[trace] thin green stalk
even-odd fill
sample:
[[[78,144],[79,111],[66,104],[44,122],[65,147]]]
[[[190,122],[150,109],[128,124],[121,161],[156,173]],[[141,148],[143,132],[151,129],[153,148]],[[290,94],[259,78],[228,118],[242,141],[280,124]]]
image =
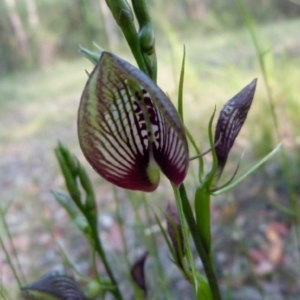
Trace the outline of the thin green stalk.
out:
[[[159,278],[161,283],[165,282],[163,281],[167,282],[166,278],[167,278],[164,273],[163,267],[160,259],[159,256],[158,246],[154,235],[152,234],[151,233],[149,240],[150,238],[151,245],[154,255],[156,263],[157,263],[158,275]],[[143,199],[142,201],[145,213],[146,213],[147,221],[148,226],[151,226],[151,220],[150,211],[147,206],[146,195],[147,194],[143,193]],[[168,290],[167,284],[162,284],[162,285],[164,288],[163,293],[164,291],[165,299],[170,299],[169,288]]]
[[[6,291],[6,289],[5,291],[3,287],[1,284],[0,290],[0,294],[3,300],[11,300],[11,299]]]
[[[219,189],[212,193],[214,196],[227,192],[237,186],[245,179],[262,165],[268,160],[275,154],[280,150],[281,144],[280,144],[275,148],[268,154],[257,163],[253,166],[237,179],[229,184],[223,188]]]
[[[263,77],[264,83],[266,88],[268,101],[273,122],[276,136],[277,142],[280,142],[282,138],[280,132],[278,119],[275,110],[274,100],[272,95],[267,72],[263,58],[264,54],[260,47],[256,33],[254,24],[246,6],[244,0],[238,0],[241,9],[255,49],[256,54]],[[288,187],[290,203],[293,210],[297,212],[292,219],[294,224],[296,235],[297,244],[298,250],[298,256],[300,253],[300,225],[299,204],[296,194],[293,187],[291,169],[289,166],[288,157],[286,152],[285,147],[282,147],[281,154],[283,162],[283,166],[286,179]],[[299,266],[300,264],[300,256],[298,259]]]
[[[155,83],[157,80],[157,62],[155,50],[155,38],[153,26],[148,5],[146,0],[132,0],[132,5],[137,19],[139,24],[139,33],[138,31],[139,43],[140,49],[148,71],[150,77]]]
[[[128,249],[125,235],[123,218],[121,215],[121,207],[119,198],[117,194],[117,190],[115,186],[112,187],[113,191],[114,198],[116,205],[117,209],[116,211],[118,223],[120,227],[121,237],[124,249],[124,253],[126,262],[128,269],[130,266],[129,255],[129,251]]]
[[[197,188],[195,195],[194,205],[195,209],[196,220],[198,231],[198,233],[201,238],[204,247],[207,254],[210,255],[211,251],[211,231],[210,226],[211,228],[210,221],[210,193],[206,186],[202,185]]]
[[[182,65],[181,70],[179,83],[178,96],[178,105],[177,109],[182,121],[182,123],[184,123],[183,108],[183,88],[184,82],[185,64],[185,60],[186,54],[185,47],[183,47],[183,54]]]
[[[15,268],[10,257],[9,252],[8,252],[2,239],[0,235],[0,241],[1,247],[3,250],[6,256],[7,261],[10,267],[13,272],[15,278],[17,282],[20,289],[21,289],[22,285],[22,284]]]
[[[117,297],[115,298],[119,300],[123,300],[123,298],[121,292],[120,292],[118,284],[111,269],[109,264],[106,258],[106,255],[103,249],[98,235],[98,231],[93,222],[86,216],[88,222],[91,227],[91,233],[93,238],[95,250],[98,254],[101,259],[101,260],[104,265],[106,271],[115,289],[111,292]]]
[[[194,259],[192,253],[190,244],[189,237],[188,227],[186,225],[186,221],[189,225],[189,222],[185,216],[184,211],[184,207],[182,197],[180,190],[183,185],[183,183],[180,187],[180,189],[178,189],[178,187],[173,184],[172,185],[173,191],[175,196],[176,204],[179,216],[180,221],[182,225],[183,239],[187,254],[186,255],[191,267],[194,281],[194,287],[196,292],[198,291],[198,287],[197,276],[196,268],[194,263]]]
[[[187,196],[184,184],[182,184],[179,189],[180,194],[182,203],[182,207],[183,211],[194,241],[197,251],[201,259],[207,278],[214,300],[221,300],[221,296],[217,280],[213,266],[211,255],[209,255],[206,251],[202,241],[198,233],[197,225],[190,205]]]
[[[146,63],[142,54],[139,42],[139,38],[136,30],[134,22],[134,17],[131,8],[126,1],[122,0],[105,0],[114,17],[118,25],[119,25],[135,59],[140,69],[146,74],[150,76]]]
[[[2,220],[7,237],[8,237],[11,249],[12,249],[13,255],[15,257],[17,266],[21,279],[21,280],[25,285],[26,283],[26,278],[23,272],[23,270],[21,266],[17,252],[13,242],[12,238],[8,225],[6,221],[5,214],[2,209],[1,207],[0,210]]]

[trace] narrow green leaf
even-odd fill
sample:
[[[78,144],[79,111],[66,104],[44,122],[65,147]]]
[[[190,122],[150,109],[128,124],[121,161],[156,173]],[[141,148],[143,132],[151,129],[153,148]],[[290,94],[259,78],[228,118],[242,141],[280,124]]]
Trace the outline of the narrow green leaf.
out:
[[[217,170],[218,160],[217,161],[216,149],[214,146],[213,133],[212,128],[213,122],[215,115],[216,111],[216,107],[215,107],[212,115],[209,122],[208,127],[208,132],[209,142],[212,149],[213,161],[210,173],[206,176],[204,185],[205,184],[208,188],[210,186],[212,181],[213,181],[215,174]]]
[[[214,300],[214,299],[211,292],[210,286],[208,284],[206,279],[202,278],[198,280],[200,281],[199,282],[198,286],[199,286],[197,294],[197,300]]]
[[[223,188],[217,191],[212,193],[212,195],[219,195],[223,193],[227,192],[232,189],[238,185],[246,178],[255,171],[261,166],[278,152],[281,146],[281,144],[280,143],[277,147],[257,163],[244,174],[235,181]]]
[[[185,49],[185,45],[183,48],[183,54],[182,65],[180,75],[179,87],[178,94],[178,112],[180,116],[183,123],[184,123],[183,110],[183,91],[184,79],[185,61],[186,52]]]
[[[288,207],[277,202],[272,201],[268,201],[269,205],[270,204],[280,211],[292,217],[296,217],[297,216],[297,212]]]

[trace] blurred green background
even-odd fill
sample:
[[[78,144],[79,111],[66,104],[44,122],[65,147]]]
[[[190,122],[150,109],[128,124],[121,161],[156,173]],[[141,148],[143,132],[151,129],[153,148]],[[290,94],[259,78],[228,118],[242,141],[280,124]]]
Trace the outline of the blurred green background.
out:
[[[242,286],[258,289],[254,278],[259,279],[263,291],[267,294],[271,286],[279,297],[270,299],[293,299],[299,295],[299,251],[295,231],[299,224],[289,210],[293,210],[298,217],[300,166],[300,98],[300,2],[280,0],[246,0],[245,3],[253,22],[261,52],[259,58],[245,21],[245,16],[236,0],[148,0],[156,32],[156,47],[158,59],[158,85],[176,102],[183,47],[185,45],[187,53],[185,74],[184,109],[186,123],[203,150],[208,149],[207,124],[215,106],[218,113],[223,105],[254,78],[258,78],[256,95],[246,123],[237,140],[228,162],[223,180],[230,177],[243,151],[246,150],[240,169],[242,173],[281,142],[285,150],[285,159],[279,154],[253,176],[243,183],[234,193],[216,199],[212,207],[216,253],[222,253],[217,258],[223,271],[221,284],[235,290]],[[12,203],[6,218],[11,229],[28,282],[33,280],[59,261],[57,253],[53,249],[53,237],[66,244],[72,227],[63,210],[58,207],[50,193],[51,189],[64,186],[52,151],[57,141],[61,140],[85,163],[78,145],[76,129],[76,115],[81,93],[87,79],[85,71],[92,71],[92,64],[78,54],[78,44],[94,50],[93,42],[127,60],[134,62],[129,50],[106,5],[104,0],[75,0],[71,1],[47,0],[2,0],[0,5],[0,199],[2,207]],[[110,201],[113,196],[111,186],[103,181],[88,167],[103,209],[113,212],[114,208]],[[0,281],[7,287],[16,285],[6,261],[5,255],[0,250]],[[164,180],[157,192],[147,197],[152,203],[174,199],[169,187]],[[187,184],[192,192],[195,188],[192,171]],[[236,225],[242,237],[243,248],[236,236]],[[119,190],[119,197],[126,199],[131,197]],[[263,64],[267,86],[260,68]],[[196,170],[196,164],[192,163],[191,171]],[[0,233],[5,238],[3,229],[0,225]],[[240,257],[251,263],[251,268]]]

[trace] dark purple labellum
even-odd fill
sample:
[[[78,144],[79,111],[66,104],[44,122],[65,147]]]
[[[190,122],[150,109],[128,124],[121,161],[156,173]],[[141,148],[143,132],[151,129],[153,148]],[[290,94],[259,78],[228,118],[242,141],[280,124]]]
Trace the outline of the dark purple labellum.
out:
[[[215,149],[218,160],[218,169],[222,172],[227,160],[228,155],[238,134],[244,123],[253,100],[254,95],[256,86],[257,79],[254,79],[251,83],[241,90],[241,91],[225,104],[221,112],[220,113],[215,132],[214,143],[217,144]]]

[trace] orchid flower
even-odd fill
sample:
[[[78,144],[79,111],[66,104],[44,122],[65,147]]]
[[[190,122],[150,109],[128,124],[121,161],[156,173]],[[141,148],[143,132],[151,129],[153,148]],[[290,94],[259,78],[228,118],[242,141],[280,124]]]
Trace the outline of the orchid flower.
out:
[[[102,52],[99,62],[90,75],[81,98],[78,114],[78,135],[81,148],[86,158],[96,172],[109,182],[123,188],[148,192],[154,191],[158,186],[161,170],[171,182],[178,186],[182,183],[187,173],[189,160],[188,146],[184,128],[180,118],[173,104],[163,91],[144,73],[129,63],[109,52]]]

